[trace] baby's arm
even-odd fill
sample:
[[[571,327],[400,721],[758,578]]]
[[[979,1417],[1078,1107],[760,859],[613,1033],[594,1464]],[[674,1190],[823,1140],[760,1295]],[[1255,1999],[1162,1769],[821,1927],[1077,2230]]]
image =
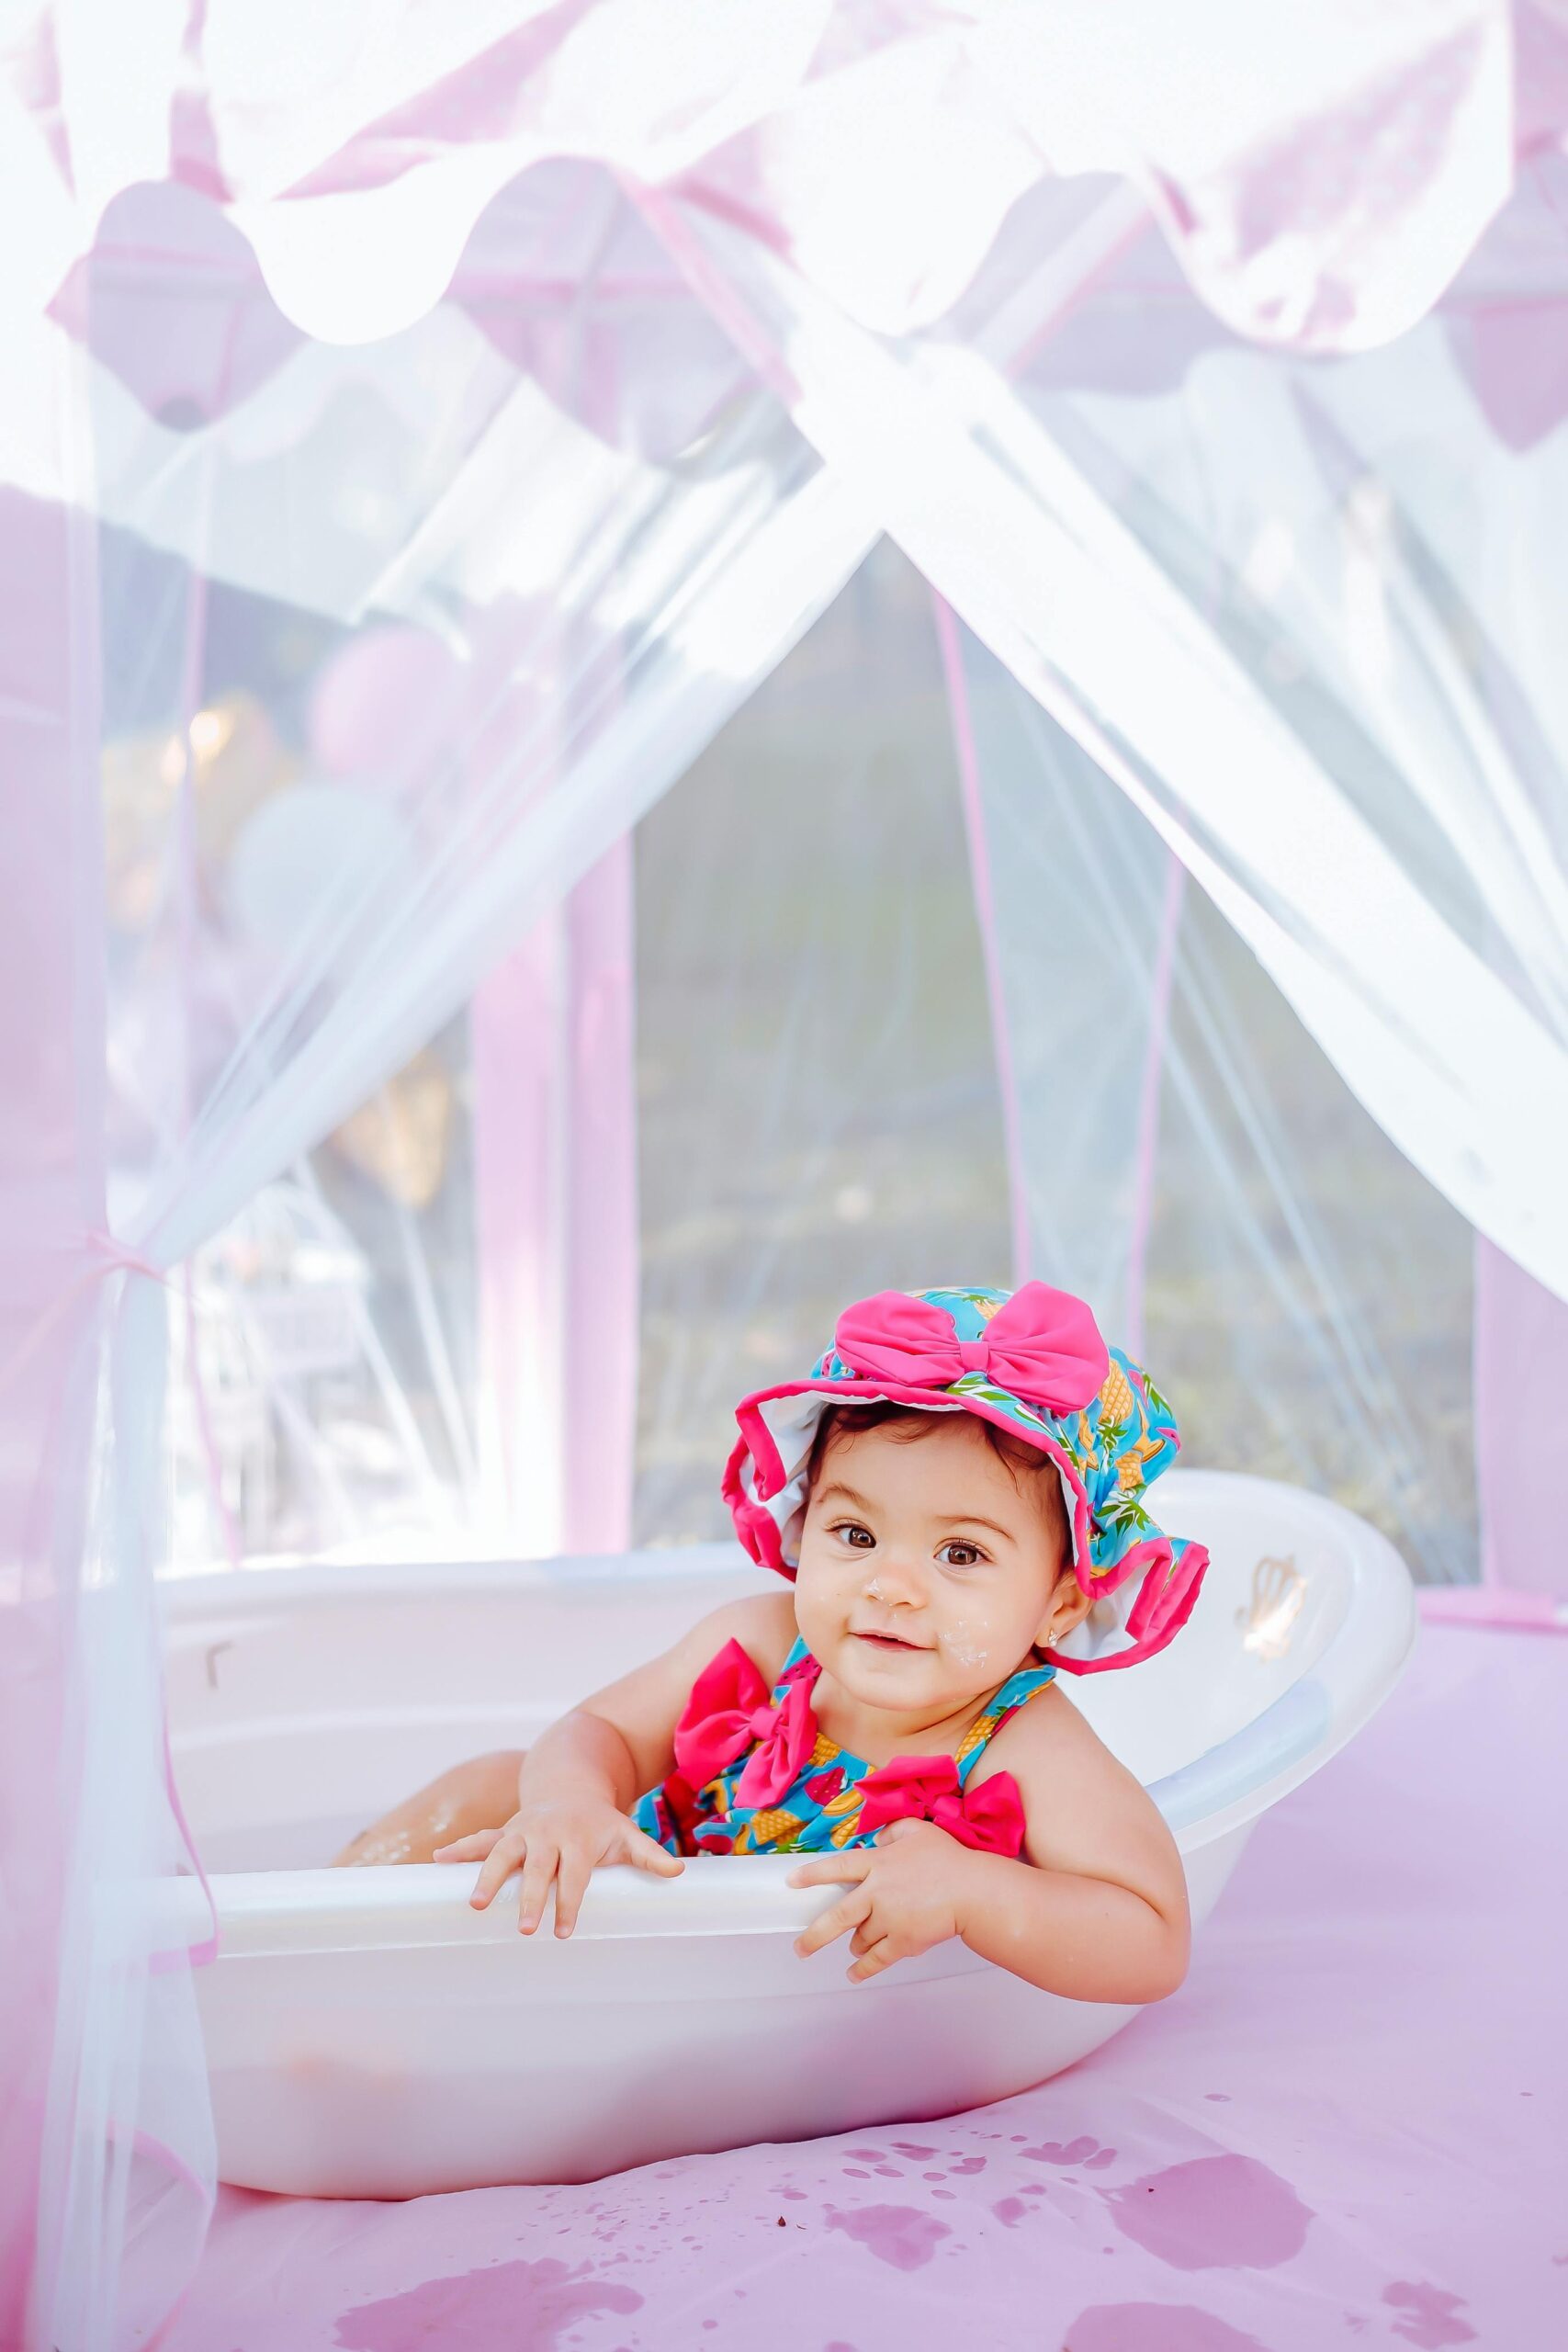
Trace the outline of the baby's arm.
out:
[[[1142,2004],[1166,1997],[1183,1982],[1190,1954],[1190,1921],[1184,1872],[1169,1829],[1138,1781],[1106,1748],[1071,1702],[1057,1690],[1046,1690],[1005,1725],[985,1758],[986,1768],[1010,1770],[1018,1781],[1028,1826],[1023,1861],[965,1851],[975,1867],[967,1875],[959,1931],[970,1949],[1043,1988],[1077,1999]]]
[[[861,1982],[955,1935],[990,1961],[1047,1991],[1079,1999],[1145,2004],[1172,1993],[1186,1974],[1190,1931],[1184,1874],[1167,1826],[1137,1781],[1118,1763],[1063,1694],[1047,1690],[1023,1709],[998,1734],[972,1786],[1004,1770],[1017,1780],[1028,1826],[1023,1857],[1017,1860],[967,1848],[930,1822],[897,1821],[882,1831],[874,1846],[813,1860],[792,1874],[793,1885],[852,1882],[851,1892],[813,1922],[795,1947],[807,1955],[852,1928],[851,1977]]]
[[[518,1927],[526,1935],[537,1928],[553,1883],[556,1934],[570,1936],[593,1868],[601,1862],[627,1862],[666,1876],[678,1874],[684,1865],[631,1823],[626,1812],[643,1792],[666,1778],[673,1761],[673,1732],[697,1676],[729,1639],[738,1639],[770,1680],[785,1656],[794,1634],[792,1599],[784,1592],[748,1597],[711,1613],[670,1650],[588,1698],[544,1733],[524,1758],[519,1776],[517,1810],[502,1829],[481,1832],[437,1850],[438,1861],[483,1861],[470,1901],[485,1908],[509,1875],[522,1865]]]

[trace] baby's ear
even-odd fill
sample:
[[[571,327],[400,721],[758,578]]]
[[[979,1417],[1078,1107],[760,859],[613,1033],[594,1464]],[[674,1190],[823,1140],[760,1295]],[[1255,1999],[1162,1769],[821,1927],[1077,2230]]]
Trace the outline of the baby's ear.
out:
[[[1035,1640],[1035,1648],[1046,1649],[1063,1640],[1085,1619],[1093,1604],[1092,1596],[1084,1592],[1073,1570],[1069,1566],[1058,1577],[1050,1603]]]

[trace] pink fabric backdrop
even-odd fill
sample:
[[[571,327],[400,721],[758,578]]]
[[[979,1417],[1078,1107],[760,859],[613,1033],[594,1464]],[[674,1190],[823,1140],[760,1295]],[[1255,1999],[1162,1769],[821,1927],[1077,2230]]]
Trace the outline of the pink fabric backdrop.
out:
[[[942,2121],[657,2165],[581,2188],[501,2188],[393,2205],[312,2203],[225,2191],[202,2268],[164,2352],[1324,2352],[1339,2346],[1387,2352],[1542,2352],[1568,2332],[1568,2035],[1560,1988],[1562,1792],[1568,1777],[1568,1644],[1429,1630],[1390,1706],[1351,1748],[1262,1822],[1177,1997],[1055,2082],[992,2109]]]
[[[638,1331],[636,1102],[634,1099],[631,846],[628,839],[615,844],[537,930],[479,985],[471,1010],[483,1408],[493,1427],[496,1523],[524,1556],[614,1552],[630,1544]]]

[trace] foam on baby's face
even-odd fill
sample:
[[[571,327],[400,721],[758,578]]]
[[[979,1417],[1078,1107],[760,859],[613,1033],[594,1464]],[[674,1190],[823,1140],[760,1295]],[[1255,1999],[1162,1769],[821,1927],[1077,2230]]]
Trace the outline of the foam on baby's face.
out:
[[[1054,1466],[1017,1470],[993,1449],[980,1422],[971,1414],[943,1414],[893,1421],[864,1430],[833,1429],[818,1464],[802,1528],[795,1594],[796,1623],[813,1654],[858,1702],[898,1711],[956,1711],[992,1690],[1029,1659],[1032,1649],[1063,1634],[1077,1607]]]

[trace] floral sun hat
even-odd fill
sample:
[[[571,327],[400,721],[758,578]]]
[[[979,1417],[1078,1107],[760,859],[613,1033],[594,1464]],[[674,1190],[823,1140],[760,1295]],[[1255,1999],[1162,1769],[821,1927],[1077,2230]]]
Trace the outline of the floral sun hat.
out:
[[[1078,1586],[1098,1604],[1049,1658],[1062,1669],[1082,1674],[1131,1665],[1163,1650],[1191,1614],[1209,1559],[1202,1544],[1164,1533],[1145,1509],[1145,1490],[1179,1452],[1179,1437],[1169,1408],[1145,1372],[1119,1349],[1108,1348],[1085,1302],[1032,1280],[1012,1294],[988,1287],[879,1293],[849,1307],[839,1318],[833,1343],[805,1378],[752,1393],[736,1408],[740,1436],[727,1465],[723,1488],[740,1541],[754,1559],[794,1579],[805,1512],[807,1467],[818,1423],[831,1403],[884,1401],[931,1411],[965,1410],[1038,1447],[1055,1464],[1064,1489]]]

